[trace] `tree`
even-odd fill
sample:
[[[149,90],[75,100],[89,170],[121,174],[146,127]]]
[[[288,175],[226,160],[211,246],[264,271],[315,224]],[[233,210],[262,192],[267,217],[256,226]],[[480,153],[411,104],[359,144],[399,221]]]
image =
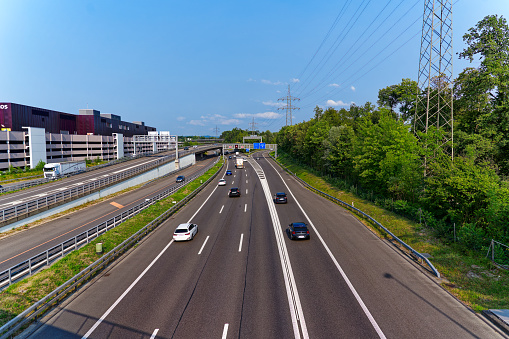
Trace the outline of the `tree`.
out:
[[[469,29],[468,33],[462,37],[468,46],[458,56],[472,61],[478,57],[481,62],[477,69],[469,68],[462,72],[458,78],[456,87],[459,91],[457,96],[462,110],[460,115],[463,129],[469,130],[489,139],[495,144],[493,157],[501,172],[509,176],[509,29],[506,19],[496,16],[487,16],[474,27]]]
[[[396,108],[398,108],[401,119],[408,121],[412,118],[415,112],[415,106],[418,90],[418,83],[405,77],[400,84],[389,86],[383,89],[379,90],[378,99],[377,103],[381,106],[390,108],[391,112],[394,112]]]
[[[328,168],[329,173],[346,179],[351,177],[353,165],[353,143],[355,135],[351,126],[343,125],[341,126],[333,126],[329,131],[328,138],[323,141],[322,146],[324,150],[323,155],[326,167]]]
[[[376,125],[367,117],[363,119],[359,126],[355,144],[354,168],[363,187],[372,189],[376,194],[384,194],[389,193],[398,199],[404,197],[413,197],[419,183],[421,175],[420,168],[420,162],[417,152],[417,140],[402,121],[396,121],[389,110],[382,108],[380,112],[380,120]]]

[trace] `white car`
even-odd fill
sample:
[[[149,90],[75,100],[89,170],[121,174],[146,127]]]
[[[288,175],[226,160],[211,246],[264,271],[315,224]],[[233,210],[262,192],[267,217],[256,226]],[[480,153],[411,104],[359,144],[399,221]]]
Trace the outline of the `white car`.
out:
[[[225,186],[226,184],[226,180],[224,179],[220,179],[218,183],[218,186]]]
[[[176,229],[173,235],[174,242],[175,241],[181,241],[192,240],[197,233],[198,231],[198,227],[196,224],[188,223],[183,223],[185,224],[180,224]]]

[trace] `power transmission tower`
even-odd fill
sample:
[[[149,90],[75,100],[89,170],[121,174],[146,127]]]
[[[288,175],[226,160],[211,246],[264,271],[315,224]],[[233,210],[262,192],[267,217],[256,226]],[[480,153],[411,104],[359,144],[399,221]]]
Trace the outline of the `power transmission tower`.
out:
[[[290,125],[292,125],[292,110],[296,110],[294,109],[300,110],[300,108],[292,106],[292,100],[294,101],[298,101],[301,99],[294,97],[292,97],[290,93],[290,85],[288,85],[288,93],[286,97],[280,98],[279,97],[278,101],[286,101],[286,107],[279,107],[278,110],[281,110],[286,109],[286,126],[288,126],[288,121],[290,121]]]
[[[218,126],[217,128],[217,124],[216,127],[213,129],[215,133],[216,137],[217,140],[217,135],[219,131]]]
[[[255,126],[258,124],[254,122],[254,116],[253,119],[252,123],[249,123],[249,124],[251,127],[252,135],[255,135]]]
[[[416,109],[414,119],[414,131],[420,140],[423,136],[417,132],[422,132],[426,137],[432,125],[444,135],[437,142],[435,150],[442,149],[453,159],[454,155],[453,148],[453,67],[453,58],[452,0],[425,0],[419,65],[418,82],[419,92],[417,96]],[[428,158],[436,156],[434,151],[432,155],[425,157],[424,163],[426,173]]]

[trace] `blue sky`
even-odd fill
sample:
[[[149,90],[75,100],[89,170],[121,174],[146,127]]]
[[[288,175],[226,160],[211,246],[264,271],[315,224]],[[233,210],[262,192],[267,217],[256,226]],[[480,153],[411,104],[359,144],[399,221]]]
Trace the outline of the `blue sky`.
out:
[[[404,78],[417,79],[424,0],[395,0],[333,1],[329,0],[175,1],[0,0],[1,17],[0,24],[0,102],[11,102],[77,114],[79,109],[88,108],[119,115],[126,121],[144,121],[147,125],[179,135],[215,135],[216,125],[220,132],[237,127],[249,130],[254,118],[255,129],[277,131],[286,123],[284,111],[278,110],[290,84],[293,95],[302,99],[294,104],[302,109],[294,111],[293,123],[311,119],[314,106],[342,108],[354,103],[361,105],[368,101],[376,103],[378,90],[400,82]],[[454,50],[458,54],[464,47],[462,36],[486,15],[497,14],[509,18],[509,0],[458,0],[453,6]],[[469,66],[475,66],[455,56],[454,61],[454,75]],[[331,29],[339,16],[338,24]]]

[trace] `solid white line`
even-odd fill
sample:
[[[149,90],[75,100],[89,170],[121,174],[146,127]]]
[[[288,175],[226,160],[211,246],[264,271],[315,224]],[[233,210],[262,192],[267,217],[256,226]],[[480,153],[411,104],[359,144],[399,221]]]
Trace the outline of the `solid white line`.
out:
[[[222,337],[222,339],[226,339],[227,338],[227,334],[229,325],[227,322],[224,326]]]
[[[220,210],[219,214],[221,214],[224,207],[224,205],[223,205]]]
[[[89,337],[92,333],[113,310],[137,283],[155,263],[169,247],[174,241],[173,238],[158,255],[146,268],[138,277],[123,293],[115,302],[101,317],[92,327],[81,339],[85,339]]]
[[[246,189],[246,194],[248,194],[248,189]]]
[[[293,272],[290,259],[283,236],[283,233],[281,225],[275,205],[272,201],[272,196],[267,179],[260,179],[261,184],[267,202],[278,249],[285,286],[294,335],[295,338],[301,338],[301,331],[303,339],[308,339],[309,337],[300,299],[297,286]],[[254,161],[251,164],[256,171],[262,173],[263,171],[259,164]],[[254,162],[260,169],[254,168]],[[299,327],[299,321],[300,323],[300,330]]]
[[[248,211],[247,210],[247,204],[245,204],[245,208],[244,212]]]
[[[243,234],[241,234],[240,240],[239,247],[238,251],[241,252],[243,239]]]
[[[156,336],[159,330],[160,329],[155,329],[153,333],[150,338],[150,339],[154,339]]]
[[[203,203],[193,215],[189,220],[188,223],[192,222],[191,221],[201,209],[210,198],[217,188],[219,186],[215,186],[215,187],[211,193]]]
[[[209,236],[207,236],[203,244],[198,253],[199,256],[201,254],[203,249],[204,249],[205,245],[207,242],[209,238]]]
[[[349,287],[352,293],[358,302],[367,317],[376,331],[380,338],[386,338],[384,334],[372,315],[371,314],[352,284],[339,264],[327,245],[314,225],[300,204],[297,200],[280,174],[274,167],[271,162],[268,162],[273,168],[280,177],[290,193],[292,197],[297,204],[320,240],[335,265]]]

